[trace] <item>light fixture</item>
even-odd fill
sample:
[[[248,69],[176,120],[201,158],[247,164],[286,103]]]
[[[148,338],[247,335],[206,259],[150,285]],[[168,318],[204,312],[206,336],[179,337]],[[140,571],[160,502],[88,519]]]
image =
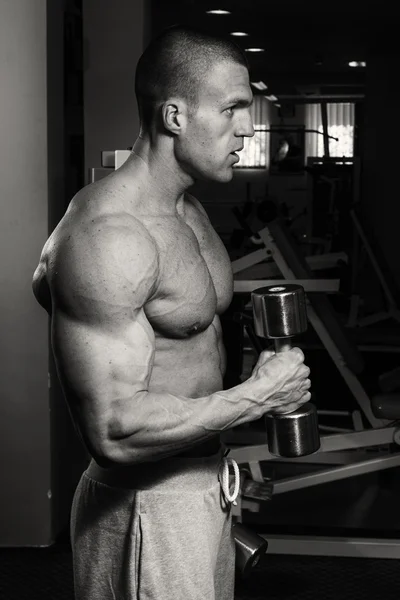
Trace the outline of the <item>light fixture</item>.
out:
[[[262,48],[246,48],[245,51],[248,52],[254,52],[252,53],[258,52],[262,52],[265,50]]]
[[[265,95],[264,97],[271,102],[277,102],[278,100],[278,98],[274,95]]]
[[[267,90],[268,88],[268,87],[263,81],[259,81],[257,82],[251,82],[251,85],[257,89],[260,90]]]
[[[240,37],[244,37],[249,35],[249,34],[245,32],[241,32],[240,31],[236,32],[231,32],[230,34],[231,36]]]
[[[366,67],[366,62],[364,61],[351,61],[347,64],[351,67]]]
[[[231,14],[231,12],[226,10],[219,9],[216,9],[207,11],[206,10],[207,14],[218,15],[227,15]]]

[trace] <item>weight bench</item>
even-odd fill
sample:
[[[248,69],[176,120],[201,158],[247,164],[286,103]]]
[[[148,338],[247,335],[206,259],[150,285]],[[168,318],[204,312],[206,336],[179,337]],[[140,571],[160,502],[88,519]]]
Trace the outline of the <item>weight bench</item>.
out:
[[[294,459],[278,458],[270,454],[266,443],[231,448],[230,455],[240,465],[247,465],[254,480],[260,482],[264,480],[260,465],[261,461],[308,463],[322,466],[316,472],[283,479],[273,482],[273,494],[283,493],[390,468],[400,465],[400,428],[392,421],[400,420],[400,393],[386,393],[370,399],[359,378],[364,369],[364,361],[357,348],[347,336],[345,329],[324,292],[306,292],[308,319],[356,400],[362,417],[354,421],[354,431],[347,431],[321,437],[321,448],[313,455]],[[400,541],[391,540],[330,538],[301,536],[268,535],[269,553],[308,554],[400,558]],[[315,279],[313,273],[284,223],[277,219],[258,233],[269,254],[274,260],[285,280],[308,281]],[[259,503],[242,498],[234,510],[235,517],[242,520],[242,510],[259,511]],[[373,458],[361,449],[381,446],[384,450]],[[223,439],[227,445],[237,444],[234,430]]]

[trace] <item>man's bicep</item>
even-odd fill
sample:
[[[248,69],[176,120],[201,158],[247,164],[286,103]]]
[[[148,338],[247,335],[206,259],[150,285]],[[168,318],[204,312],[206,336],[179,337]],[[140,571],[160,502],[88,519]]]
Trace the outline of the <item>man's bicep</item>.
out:
[[[143,309],[122,326],[104,329],[71,318],[59,311],[55,311],[52,320],[52,345],[57,367],[57,371],[71,411],[81,435],[95,457],[107,455],[107,446],[112,436],[112,428],[117,419],[119,405],[133,399],[137,393],[147,390],[153,364],[154,350],[154,333],[144,314]]]

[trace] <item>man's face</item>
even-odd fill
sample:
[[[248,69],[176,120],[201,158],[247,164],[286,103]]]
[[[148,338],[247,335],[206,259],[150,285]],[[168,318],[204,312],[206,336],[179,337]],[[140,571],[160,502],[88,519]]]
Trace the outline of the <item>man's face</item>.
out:
[[[185,129],[177,140],[176,149],[176,156],[183,169],[197,179],[206,179],[222,182],[229,182],[233,176],[233,165],[238,162],[238,156],[233,153],[243,148],[244,137],[252,137],[254,133],[253,125],[249,110],[253,97],[249,82],[249,75],[247,69],[242,65],[232,62],[218,62],[211,70],[199,91],[198,108],[188,119]]]

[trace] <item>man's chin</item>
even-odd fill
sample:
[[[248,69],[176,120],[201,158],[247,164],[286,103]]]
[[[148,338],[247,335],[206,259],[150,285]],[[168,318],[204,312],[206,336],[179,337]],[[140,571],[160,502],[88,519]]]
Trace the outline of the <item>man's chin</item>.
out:
[[[211,173],[209,172],[205,172],[199,173],[194,176],[195,181],[197,180],[210,181],[218,183],[226,183],[230,182],[233,178],[234,173],[232,166],[230,168],[216,172]]]
[[[217,182],[222,183],[226,183],[230,182],[233,178],[234,173],[232,168],[229,168],[222,172],[215,174],[215,175],[212,179]]]

